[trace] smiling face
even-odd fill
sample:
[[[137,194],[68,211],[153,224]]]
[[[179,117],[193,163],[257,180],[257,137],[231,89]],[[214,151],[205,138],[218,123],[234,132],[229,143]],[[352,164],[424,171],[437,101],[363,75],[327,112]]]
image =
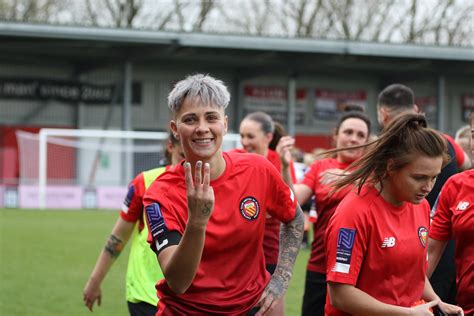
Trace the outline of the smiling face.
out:
[[[399,205],[405,202],[409,202],[415,204],[421,203],[431,190],[435,183],[437,177],[441,171],[443,160],[443,156],[435,157],[430,157],[418,154],[414,154],[410,163],[399,169],[391,171],[390,169],[391,163],[388,163],[388,175],[384,182],[384,185],[382,195],[387,201],[395,205]]]
[[[227,131],[228,120],[223,108],[209,105],[205,105],[197,98],[192,99],[186,98],[183,103],[179,111],[174,115],[174,119],[170,123],[171,128],[180,140],[186,160],[193,163],[199,160],[206,162],[212,162],[216,157],[220,158],[221,149],[223,137]]]
[[[358,118],[348,118],[342,122],[338,129],[337,133],[334,137],[336,144],[336,148],[345,148],[353,146],[361,145],[366,143],[368,139],[368,127],[366,123],[362,120]],[[337,153],[337,157],[338,161],[346,163],[350,163],[356,160],[362,156],[364,149],[360,148],[361,149],[347,150]]]
[[[239,132],[240,130],[241,143],[245,151],[251,153],[255,153],[261,155],[266,156],[268,151],[268,147],[273,137],[272,133],[265,133],[262,128],[262,124],[253,120],[245,119],[241,122]]]

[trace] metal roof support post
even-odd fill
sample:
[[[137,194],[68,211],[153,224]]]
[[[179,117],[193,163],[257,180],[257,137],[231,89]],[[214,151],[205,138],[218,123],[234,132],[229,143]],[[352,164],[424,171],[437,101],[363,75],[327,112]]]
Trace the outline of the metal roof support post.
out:
[[[446,95],[445,97],[446,86],[445,77],[441,75],[439,75],[437,85],[438,85],[437,94],[437,128],[439,131],[446,132],[446,126],[445,122],[446,122],[445,118],[446,114],[446,101],[445,103]]]
[[[241,104],[241,99],[239,94],[240,92],[241,82],[240,84],[240,79],[236,77],[233,78],[232,87],[232,107],[230,113],[231,117],[234,118],[234,122],[231,122],[232,129],[238,133],[239,131],[240,123],[243,118],[243,110],[244,104]]]
[[[124,65],[123,74],[123,94],[122,117],[122,130],[128,131],[132,130],[132,85],[133,67],[132,62],[126,61]],[[132,156],[132,152],[128,150],[124,152],[122,159],[123,164],[122,171],[122,178],[123,184],[128,183],[132,178],[133,163]],[[133,142],[129,139],[125,139],[122,145],[131,147]]]
[[[294,136],[295,134],[295,115],[296,93],[296,79],[294,75],[291,75],[288,79],[287,108],[287,120],[286,124],[288,133],[289,135]]]
[[[122,111],[123,109],[122,116],[122,129],[127,131],[131,130],[131,109],[132,95],[131,97],[132,89],[132,75],[133,67],[131,62],[127,61],[124,65],[123,84],[123,104]]]

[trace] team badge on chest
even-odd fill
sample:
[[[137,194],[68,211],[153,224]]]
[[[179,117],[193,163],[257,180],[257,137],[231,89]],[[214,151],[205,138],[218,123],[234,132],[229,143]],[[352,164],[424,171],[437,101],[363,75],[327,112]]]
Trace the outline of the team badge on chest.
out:
[[[240,211],[243,217],[246,219],[251,221],[256,219],[258,216],[260,212],[260,207],[258,201],[253,197],[245,197],[240,203]]]
[[[421,243],[424,248],[426,247],[428,236],[428,229],[425,227],[422,226],[418,228],[418,236]]]

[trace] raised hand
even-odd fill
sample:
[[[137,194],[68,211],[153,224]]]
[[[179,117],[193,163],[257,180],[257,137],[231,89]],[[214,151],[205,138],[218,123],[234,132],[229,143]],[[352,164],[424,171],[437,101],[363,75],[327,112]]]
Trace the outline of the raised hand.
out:
[[[293,137],[289,136],[283,136],[279,141],[278,143],[275,151],[277,152],[280,157],[281,162],[283,167],[287,167],[289,164],[291,160],[291,150],[294,146],[295,140]]]
[[[206,227],[214,207],[214,194],[213,189],[210,185],[210,167],[209,163],[204,163],[204,169],[202,161],[197,161],[195,167],[195,175],[193,181],[191,164],[188,162],[185,163],[185,177],[187,192],[188,214],[188,224],[202,226]]]

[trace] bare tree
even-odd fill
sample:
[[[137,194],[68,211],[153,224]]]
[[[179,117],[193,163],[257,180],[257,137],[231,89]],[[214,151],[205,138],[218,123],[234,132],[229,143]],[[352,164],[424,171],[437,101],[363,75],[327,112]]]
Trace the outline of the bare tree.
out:
[[[293,1],[284,2],[280,12],[282,16],[279,19],[283,29],[289,30],[294,29],[294,36],[301,36],[305,37],[310,36],[314,36],[315,32],[324,28],[324,23],[316,24],[316,21],[323,21],[321,14],[322,12],[324,14],[323,0],[297,0]],[[273,12],[278,13],[275,9]],[[289,26],[291,23],[294,27]]]
[[[193,26],[193,31],[201,31],[203,30],[203,26],[209,14],[214,7],[215,3],[214,1],[210,0],[201,0],[199,12],[198,16]]]
[[[220,16],[221,31],[234,32],[255,35],[262,35],[266,33],[269,25],[269,18],[271,14],[271,1],[267,0],[245,0],[237,2],[218,2],[217,10]]]
[[[222,32],[266,36],[305,37],[365,41],[390,42],[448,45],[474,45],[474,0],[275,0],[239,0],[233,1],[217,0],[46,0],[0,0],[0,19],[39,22],[54,22],[60,14],[65,22],[91,25],[191,32]],[[71,7],[70,3],[74,3],[74,10],[65,10]]]
[[[214,7],[215,1],[213,0],[190,1],[178,0],[157,1],[153,0],[85,0],[85,19],[91,24],[100,26],[129,27],[141,27],[162,30],[195,31],[202,31],[208,16]]]
[[[116,27],[132,27],[135,19],[143,6],[143,0],[104,0],[100,1],[94,0],[86,0],[85,6],[86,8],[86,16],[92,25],[107,25],[111,24]]]
[[[467,0],[432,0],[428,2],[423,2],[419,0],[409,0],[406,4],[409,9],[406,12],[405,16],[401,16],[398,25],[398,33],[401,38],[401,42],[444,45],[474,45],[474,2]],[[410,23],[402,23],[408,21]]]
[[[56,19],[58,14],[67,7],[69,1],[53,0],[0,0],[0,19],[7,20],[11,20],[23,22],[54,22]]]

